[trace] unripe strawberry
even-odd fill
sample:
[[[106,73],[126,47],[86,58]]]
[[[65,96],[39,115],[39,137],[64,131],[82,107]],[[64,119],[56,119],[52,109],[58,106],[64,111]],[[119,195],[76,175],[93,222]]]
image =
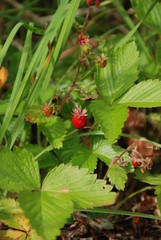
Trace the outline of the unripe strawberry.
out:
[[[138,163],[136,161],[132,160],[132,166],[133,164],[134,168],[137,168],[138,167]]]
[[[106,67],[107,63],[107,58],[103,52],[101,55],[97,56],[95,61],[96,61],[99,67],[102,68]]]
[[[87,5],[90,6],[92,4],[92,0],[86,0]]]
[[[84,128],[87,122],[87,116],[86,118],[87,114],[86,115],[87,110],[85,109],[81,110],[81,107],[76,107],[73,111],[72,123],[73,125],[76,129],[80,129]]]
[[[53,106],[45,104],[43,108],[43,111],[44,115],[48,117],[52,115],[53,110]]]

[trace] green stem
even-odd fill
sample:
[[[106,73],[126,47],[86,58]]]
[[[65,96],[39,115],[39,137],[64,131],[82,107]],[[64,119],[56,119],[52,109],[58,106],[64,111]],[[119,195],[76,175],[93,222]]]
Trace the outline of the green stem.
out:
[[[129,199],[147,190],[150,190],[156,188],[153,186],[148,186],[146,187],[145,187],[131,194],[123,200],[116,205],[115,208],[117,209],[121,206]]]
[[[43,150],[38,154],[35,156],[35,159],[37,159],[46,152],[48,152],[52,150],[53,148],[52,144],[51,146],[50,144],[48,147]]]
[[[119,210],[106,209],[102,208],[97,208],[93,209],[74,209],[77,211],[87,212],[98,213],[112,214],[112,215],[116,214],[114,215],[123,215],[133,217],[137,217],[135,216],[139,217],[152,219],[157,220],[161,220],[161,217],[159,216],[148,214],[147,214],[136,212],[125,211]]]

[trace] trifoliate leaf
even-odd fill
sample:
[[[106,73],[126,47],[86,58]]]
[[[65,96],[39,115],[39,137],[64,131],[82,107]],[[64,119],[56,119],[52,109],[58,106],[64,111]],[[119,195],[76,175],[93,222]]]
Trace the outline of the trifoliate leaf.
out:
[[[147,81],[143,81],[135,85],[119,99],[118,103],[121,104],[123,104],[132,107],[147,107],[145,108],[157,107],[161,106],[161,81],[159,80],[145,80]]]
[[[93,172],[96,167],[97,162],[97,158],[89,149],[89,148],[84,145],[78,145],[80,146],[76,148],[74,152],[74,154],[71,159],[71,163],[75,166],[78,166],[82,168],[82,167],[84,168],[88,168],[89,170],[89,172]]]
[[[14,192],[18,192],[22,190],[35,190],[40,188],[40,176],[39,171],[38,164],[34,159],[34,158],[27,150],[23,149],[15,148],[13,153],[8,149],[4,148],[0,150],[0,188],[6,190],[12,191]]]
[[[104,101],[100,100],[94,100],[96,101],[92,101],[90,105],[91,112],[92,112],[96,122],[101,126],[102,130],[104,133],[104,135],[107,139],[109,143],[111,143],[115,142],[118,138],[120,134],[128,115],[128,109],[126,106],[122,106],[118,105],[108,106]]]
[[[116,164],[113,164],[110,168],[109,166],[108,175],[109,179],[112,185],[115,185],[118,190],[124,190],[125,186],[125,183],[127,179],[126,171],[123,168]]]
[[[38,234],[42,236],[46,240],[55,239],[60,232],[60,227],[61,229],[69,217],[73,210],[79,207],[83,208],[99,206],[112,204],[115,199],[116,194],[111,192],[111,186],[105,186],[105,181],[101,180],[96,180],[96,175],[88,174],[88,169],[79,169],[70,165],[66,165],[62,164],[49,172],[44,180],[42,187],[41,192],[21,192],[19,197],[20,205],[24,211],[26,216],[29,218],[31,226],[36,230]]]
[[[136,46],[134,42],[131,42],[116,50],[108,53],[108,57],[107,62],[108,62],[105,68],[98,68],[98,70],[96,74],[95,75],[95,79],[98,90],[103,100],[108,103],[111,104],[130,88],[134,83],[137,79],[138,73],[137,67],[138,69],[138,53],[136,49]]]

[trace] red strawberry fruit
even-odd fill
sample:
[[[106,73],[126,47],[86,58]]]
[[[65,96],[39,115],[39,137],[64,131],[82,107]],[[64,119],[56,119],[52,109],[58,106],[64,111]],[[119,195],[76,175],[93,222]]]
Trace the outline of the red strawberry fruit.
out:
[[[72,123],[73,125],[76,129],[80,129],[84,128],[87,122],[87,116],[86,118],[87,114],[86,115],[87,111],[88,110],[84,109],[82,111],[81,107],[76,107],[73,111]]]
[[[53,111],[53,107],[50,105],[45,104],[43,108],[43,111],[44,115],[48,117],[51,116],[51,115]]]
[[[132,165],[135,167],[133,168],[137,168],[138,164],[136,161],[132,160]]]
[[[92,0],[86,0],[87,5],[90,6],[92,4]]]

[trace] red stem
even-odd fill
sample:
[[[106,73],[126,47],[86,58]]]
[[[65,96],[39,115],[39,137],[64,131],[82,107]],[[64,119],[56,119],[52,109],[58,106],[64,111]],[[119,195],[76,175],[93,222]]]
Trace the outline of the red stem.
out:
[[[69,96],[76,86],[76,82],[79,74],[81,65],[81,61],[80,60],[78,67],[76,75],[72,85],[68,92],[64,98],[57,112],[58,113],[61,109],[65,103],[66,101],[69,97]]]

